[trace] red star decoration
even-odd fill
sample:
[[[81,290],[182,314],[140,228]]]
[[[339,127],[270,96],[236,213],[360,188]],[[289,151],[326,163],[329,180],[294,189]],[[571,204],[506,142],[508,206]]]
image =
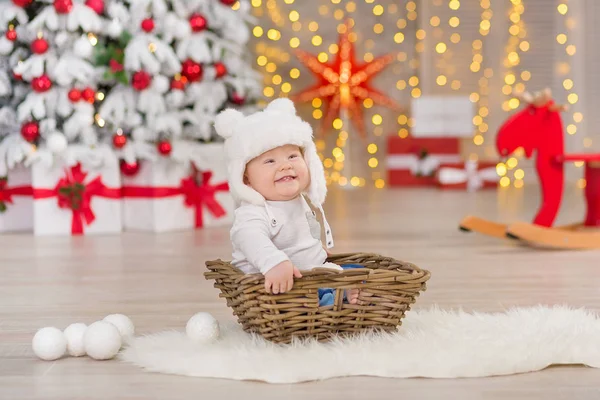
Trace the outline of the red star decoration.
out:
[[[388,54],[377,58],[368,63],[358,64],[355,58],[354,44],[349,40],[350,30],[350,25],[347,20],[345,24],[346,30],[339,36],[338,53],[332,63],[321,63],[316,56],[301,50],[296,51],[297,58],[318,78],[319,82],[313,86],[302,91],[292,97],[294,101],[304,102],[311,101],[315,98],[320,98],[327,106],[327,111],[323,123],[323,130],[329,129],[334,119],[340,115],[342,111],[347,111],[360,135],[365,139],[366,133],[361,102],[369,98],[376,104],[382,105],[400,111],[401,107],[392,99],[370,86],[370,80],[394,60],[394,54]]]

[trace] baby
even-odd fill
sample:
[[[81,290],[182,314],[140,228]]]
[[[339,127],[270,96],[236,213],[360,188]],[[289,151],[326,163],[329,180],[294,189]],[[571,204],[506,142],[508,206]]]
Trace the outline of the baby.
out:
[[[327,248],[333,247],[332,234],[322,207],[327,191],[323,167],[312,139],[312,128],[298,117],[293,103],[289,99],[281,98],[273,101],[262,111],[246,116],[234,109],[226,109],[217,116],[215,126],[217,133],[225,139],[225,151],[227,159],[230,190],[236,204],[231,235],[233,250],[232,264],[245,273],[262,273],[265,277],[265,289],[272,294],[284,293],[292,289],[295,277],[300,279],[303,271],[319,267],[343,269],[334,264],[326,262],[327,252],[321,241],[321,226],[304,196],[306,195],[314,207],[318,207],[322,217]],[[346,290],[345,296],[348,302],[355,305],[358,301],[359,289]],[[331,291],[322,290],[329,298],[325,303],[330,304],[334,301]]]

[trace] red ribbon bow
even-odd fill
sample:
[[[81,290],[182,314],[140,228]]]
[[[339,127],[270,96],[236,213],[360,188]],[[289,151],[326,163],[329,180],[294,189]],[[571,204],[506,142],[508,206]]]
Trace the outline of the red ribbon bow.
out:
[[[32,196],[32,186],[20,186],[16,187],[8,188],[8,182],[7,178],[0,178],[0,213],[6,210],[6,203],[13,204],[12,196]]]
[[[214,217],[219,218],[225,215],[226,211],[218,202],[215,197],[215,194],[220,191],[228,191],[229,187],[227,181],[213,185],[210,183],[213,174],[210,170],[201,172],[201,182],[197,182],[198,171],[194,168],[192,174],[186,178],[182,179],[180,187],[176,188],[170,187],[152,187],[124,186],[122,189],[122,194],[124,198],[157,198],[170,197],[184,194],[184,202],[186,206],[195,208],[195,227],[199,228],[204,225],[202,209],[204,205]]]
[[[119,199],[122,195],[120,189],[114,189],[106,187],[102,182],[100,174],[89,183],[84,183],[87,174],[81,170],[81,165],[77,164],[70,169],[65,171],[65,176],[59,181],[54,189],[33,189],[33,193],[34,199],[43,199],[57,197],[57,201],[60,208],[72,210],[72,223],[71,230],[72,234],[83,234],[83,227],[84,223],[90,225],[95,219],[95,215],[92,209],[91,204],[92,196],[99,196],[114,199]]]

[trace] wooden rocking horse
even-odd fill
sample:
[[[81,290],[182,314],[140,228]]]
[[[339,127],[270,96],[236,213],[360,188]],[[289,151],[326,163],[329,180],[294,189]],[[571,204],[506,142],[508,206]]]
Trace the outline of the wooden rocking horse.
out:
[[[473,231],[496,237],[517,239],[531,245],[564,249],[579,249],[600,248],[600,154],[565,154],[562,121],[560,114],[566,107],[554,103],[549,88],[536,96],[526,93],[520,96],[526,107],[508,119],[500,128],[497,135],[497,150],[502,157],[507,157],[517,149],[522,147],[527,158],[531,158],[536,153],[536,169],[541,185],[541,205],[532,223],[519,222],[506,225],[472,216],[465,217],[460,224],[461,231]],[[552,227],[561,204],[565,177],[564,164],[569,162],[583,162],[585,166],[585,177],[586,181],[585,194],[587,212],[584,222],[564,226]]]

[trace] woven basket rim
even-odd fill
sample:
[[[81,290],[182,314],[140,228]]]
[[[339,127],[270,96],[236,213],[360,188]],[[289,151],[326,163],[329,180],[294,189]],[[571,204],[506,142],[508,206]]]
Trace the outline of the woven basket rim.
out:
[[[430,277],[430,271],[420,268],[412,263],[398,260],[394,258],[374,253],[360,252],[358,253],[347,253],[331,254],[326,261],[343,258],[359,256],[364,257],[378,257],[382,259],[389,260],[401,264],[406,267],[409,267],[410,271],[399,269],[393,269],[371,268],[367,265],[368,273],[361,269],[336,270],[328,268],[316,268],[312,270],[302,271],[302,278],[294,278],[294,282],[299,282],[308,281],[317,278],[341,278],[347,276],[364,275],[366,272],[369,276],[374,275],[384,274],[400,276],[412,276],[417,275]],[[209,270],[203,274],[208,278],[215,273],[210,269],[211,265],[227,265],[235,275],[247,281],[252,281],[258,283],[264,281],[264,275],[261,273],[246,274],[238,268],[232,265],[230,260],[219,259],[209,260],[204,263]]]

